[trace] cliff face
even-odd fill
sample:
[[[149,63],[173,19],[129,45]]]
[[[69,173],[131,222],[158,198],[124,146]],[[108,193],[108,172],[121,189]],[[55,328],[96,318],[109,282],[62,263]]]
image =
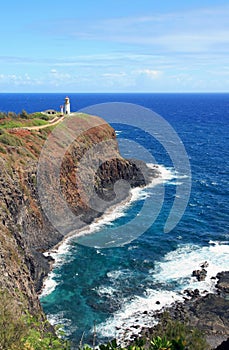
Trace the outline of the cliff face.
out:
[[[18,302],[22,301],[31,312],[42,313],[37,295],[37,291],[41,289],[43,279],[50,269],[50,261],[41,254],[55,245],[63,239],[63,234],[52,226],[42,209],[38,194],[37,183],[37,166],[40,153],[47,137],[52,130],[46,129],[29,131],[20,129],[7,132],[3,135],[0,151],[0,192],[1,196],[0,209],[0,289],[8,289]],[[142,175],[147,170],[144,164],[123,159],[119,154],[114,131],[109,125],[101,121],[99,126],[94,126],[92,117],[86,117],[87,130],[78,137],[68,149],[63,158],[61,167],[60,178],[56,178],[52,172],[47,171],[48,180],[53,184],[60,182],[63,197],[74,215],[81,215],[85,224],[91,221],[98,216],[110,205],[128,196],[129,186],[124,186],[125,191],[121,191],[120,197],[116,194],[114,185],[117,180],[127,180],[132,187],[145,184],[153,174]],[[95,192],[97,197],[102,199],[102,204],[95,209],[95,204],[91,198],[91,192]],[[112,146],[106,147],[106,154],[103,158],[103,150],[98,151],[102,142],[109,142]],[[84,155],[88,153],[91,147],[95,147],[95,151],[89,156],[89,162],[82,162]],[[85,179],[89,179],[93,178],[93,186],[88,190],[85,186]],[[92,164],[98,160],[98,156],[101,157],[98,169],[94,172]],[[84,120],[76,115],[76,122],[83,124]],[[46,195],[50,197],[53,193],[47,191]],[[58,205],[54,197],[53,206]]]

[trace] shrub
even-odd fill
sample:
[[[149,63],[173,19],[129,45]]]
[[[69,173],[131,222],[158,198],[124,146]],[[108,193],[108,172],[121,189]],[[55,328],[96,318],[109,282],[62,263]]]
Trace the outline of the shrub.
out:
[[[6,154],[7,153],[5,148],[0,145],[0,153]]]
[[[3,112],[0,112],[0,121],[2,119],[6,119],[7,118],[7,114]]]
[[[13,146],[17,147],[18,146],[22,146],[23,144],[22,140],[18,137],[16,135],[12,135],[6,132],[6,133],[1,134],[0,137],[0,142],[4,144],[9,146]]]
[[[173,343],[165,338],[167,337],[163,337],[161,338],[160,336],[156,336],[156,337],[152,339],[151,344],[151,346],[152,350],[171,350],[172,344]]]
[[[41,119],[46,121],[50,120],[50,116],[46,114],[39,112],[37,112],[30,115],[30,116],[33,120],[34,118],[38,119]]]
[[[20,112],[20,117],[23,119],[29,119],[29,116],[27,112],[23,109],[21,113]]]
[[[17,114],[14,112],[9,111],[8,113],[8,117],[14,119],[18,118]]]

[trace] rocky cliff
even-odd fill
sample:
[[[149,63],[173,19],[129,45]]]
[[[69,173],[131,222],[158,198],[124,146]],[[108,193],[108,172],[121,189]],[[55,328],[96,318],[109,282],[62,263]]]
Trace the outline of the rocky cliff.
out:
[[[51,128],[36,130],[11,129],[0,134],[0,192],[1,196],[0,209],[0,289],[8,289],[18,302],[26,306],[30,312],[43,314],[37,295],[42,285],[42,281],[50,269],[50,260],[44,257],[43,252],[51,248],[62,240],[65,233],[61,232],[52,225],[43,210],[38,193],[37,180],[37,166],[41,152],[47,139],[51,134]],[[75,216],[80,215],[85,225],[101,214],[106,208],[127,196],[130,187],[141,186],[147,183],[151,176],[157,176],[156,170],[149,172],[143,163],[123,159],[119,153],[114,130],[100,118],[75,114],[74,124],[76,128],[84,126],[78,136],[65,151],[61,164],[59,179],[49,166],[52,162],[51,158],[44,160],[47,171],[43,174],[52,186],[60,185],[61,193],[70,210]],[[50,191],[46,188],[45,196],[53,199],[53,208],[59,210],[61,205],[55,198],[55,192],[51,192],[51,186]],[[114,184],[118,181],[127,180],[130,185],[123,187],[119,197],[116,192]],[[91,196],[91,192],[95,193],[101,200],[99,206]],[[96,172],[93,168],[93,164],[97,163],[100,158]],[[93,179],[93,186],[86,186],[91,179]],[[104,147],[100,146],[105,142],[106,153],[104,157]],[[87,155],[86,162],[81,160]],[[70,230],[66,226],[66,234]],[[58,146],[55,151],[59,154]],[[95,149],[91,154],[90,148]]]

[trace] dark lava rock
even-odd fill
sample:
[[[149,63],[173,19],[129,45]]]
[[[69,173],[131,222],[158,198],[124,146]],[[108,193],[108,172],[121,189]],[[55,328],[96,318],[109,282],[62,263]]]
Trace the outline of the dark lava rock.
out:
[[[215,350],[228,350],[229,348],[229,337],[227,340],[222,342]]]
[[[208,262],[206,260],[205,262],[201,263],[200,267],[203,268],[205,268],[209,266]]]
[[[225,293],[229,293],[229,273],[227,272],[222,272],[217,274],[217,277],[219,280],[216,285],[216,286],[219,290],[221,292]]]
[[[193,290],[189,289],[185,289],[187,290],[184,290],[184,292],[187,296],[192,298],[196,298],[200,296],[200,293],[198,289]]]
[[[198,281],[204,281],[207,275],[207,271],[203,268],[200,270],[195,270],[192,272],[192,276],[197,278]]]

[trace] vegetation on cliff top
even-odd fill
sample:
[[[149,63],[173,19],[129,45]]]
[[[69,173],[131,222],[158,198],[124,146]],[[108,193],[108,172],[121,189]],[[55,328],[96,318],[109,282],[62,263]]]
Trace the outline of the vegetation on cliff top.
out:
[[[48,124],[48,120],[49,122],[53,116],[50,116],[46,114],[39,112],[29,114],[24,110],[22,110],[22,112],[17,114],[13,112],[7,112],[9,113],[1,112],[0,113],[0,129],[7,129],[14,128],[27,127],[44,125]]]

